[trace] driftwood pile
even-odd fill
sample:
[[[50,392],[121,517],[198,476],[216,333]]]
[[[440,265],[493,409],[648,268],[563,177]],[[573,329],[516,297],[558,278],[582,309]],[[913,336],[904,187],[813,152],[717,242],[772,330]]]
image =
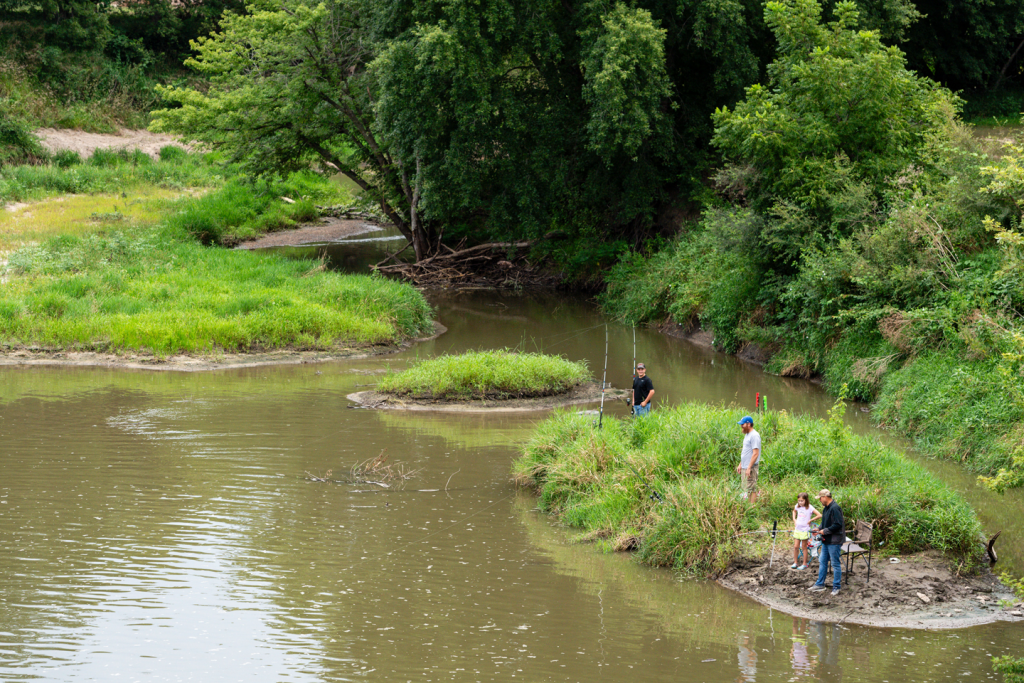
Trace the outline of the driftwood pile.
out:
[[[405,249],[399,251],[372,267],[382,274],[401,277],[419,286],[434,287],[482,287],[515,288],[555,283],[558,278],[534,268],[526,258],[527,250],[535,241],[487,243],[467,248],[452,248],[442,244],[434,255],[415,263],[393,262]]]

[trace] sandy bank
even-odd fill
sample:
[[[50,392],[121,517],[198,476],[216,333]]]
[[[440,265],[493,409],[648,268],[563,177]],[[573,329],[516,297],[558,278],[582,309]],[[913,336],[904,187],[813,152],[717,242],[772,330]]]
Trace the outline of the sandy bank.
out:
[[[947,560],[939,553],[932,551],[899,557],[899,563],[892,563],[888,557],[875,558],[868,583],[865,563],[858,559],[847,585],[844,567],[843,586],[839,596],[831,597],[831,572],[826,580],[827,592],[812,592],[807,589],[816,582],[818,566],[815,562],[805,571],[789,569],[792,559],[791,540],[780,535],[771,569],[768,560],[740,560],[717,581],[723,586],[743,594],[765,605],[794,616],[825,621],[889,628],[934,629],[953,629],[1001,621],[1024,621],[1024,609],[1007,588],[987,569],[975,576],[958,576],[951,571]]]
[[[490,412],[523,412],[545,410],[571,405],[599,402],[601,398],[601,386],[592,382],[580,385],[566,393],[543,397],[522,399],[486,400],[475,399],[462,401],[404,398],[373,391],[358,392],[348,395],[348,399],[365,407],[371,408],[416,411],[465,412],[471,413]],[[605,402],[621,400],[627,395],[627,391],[609,387],[605,395]]]
[[[244,242],[234,248],[248,250],[284,246],[299,246],[303,245],[338,241],[345,238],[361,234],[380,231],[380,227],[359,219],[342,219],[329,217],[322,219],[319,224],[308,225],[292,230],[279,231],[268,234],[258,239]]]
[[[176,145],[186,149],[190,147],[170,135],[153,133],[147,130],[121,130],[119,134],[110,134],[90,133],[78,130],[43,128],[35,131],[43,147],[52,153],[62,150],[76,151],[82,158],[88,158],[97,149],[116,149],[139,150],[154,158],[158,158],[160,148],[170,145]]]
[[[410,347],[415,343],[435,339],[448,329],[435,320],[433,335],[407,340],[397,344],[356,345],[328,350],[304,351],[286,349],[237,353],[179,354],[163,357],[143,352],[108,353],[89,351],[56,351],[33,347],[0,350],[0,366],[89,366],[139,370],[193,372],[278,365],[304,364],[363,358],[394,353]]]

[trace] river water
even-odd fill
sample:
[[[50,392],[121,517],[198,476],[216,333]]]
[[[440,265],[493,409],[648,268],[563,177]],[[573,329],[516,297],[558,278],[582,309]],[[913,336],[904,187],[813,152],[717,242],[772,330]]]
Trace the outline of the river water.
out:
[[[487,681],[760,681],[829,680],[885,681],[996,680],[990,657],[1024,651],[1024,628],[1002,624],[945,632],[883,630],[794,619],[711,584],[639,566],[630,558],[571,543],[572,534],[536,511],[534,499],[509,484],[509,466],[541,414],[472,415],[388,412],[354,409],[345,396],[372,383],[376,372],[436,353],[507,346],[584,358],[598,374],[604,359],[604,322],[591,304],[563,296],[463,292],[432,297],[447,334],[394,356],[345,362],[196,373],[148,372],[82,368],[0,368],[0,533],[3,588],[0,606],[0,679],[7,681]],[[649,331],[637,330],[637,357],[646,362],[662,402],[690,400],[751,404],[755,390],[768,395],[771,407],[823,415],[832,401],[814,384],[768,376],[752,365]],[[352,466],[382,452],[418,475],[391,489],[309,481],[309,474],[345,480]],[[988,528],[1014,520],[1024,509],[1020,496],[986,497],[956,467],[928,463],[978,502]],[[610,325],[609,380],[619,387],[629,383],[632,355],[632,330]],[[867,414],[856,408],[847,415],[857,430],[871,430]],[[1023,555],[1014,540],[1002,553],[1019,566]],[[350,245],[329,250],[351,256],[362,247]],[[623,417],[626,406],[614,403],[605,412]]]

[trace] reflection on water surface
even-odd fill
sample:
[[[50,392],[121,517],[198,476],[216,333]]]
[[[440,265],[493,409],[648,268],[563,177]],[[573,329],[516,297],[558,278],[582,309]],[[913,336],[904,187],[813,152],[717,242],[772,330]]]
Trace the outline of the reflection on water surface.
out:
[[[328,364],[180,374],[49,368],[0,368],[0,444],[4,475],[0,490],[3,590],[0,606],[0,675],[4,680],[475,681],[481,680],[736,681],[847,680],[874,681],[994,680],[990,657],[1024,650],[1024,630],[1003,625],[939,633],[873,630],[794,619],[702,582],[640,567],[629,558],[571,543],[572,532],[555,527],[509,484],[509,465],[540,414],[472,415],[354,411],[345,397],[383,369],[438,352],[506,346],[548,350],[601,367],[605,332],[592,306],[562,297],[514,297],[466,292],[435,300],[449,333],[397,356]],[[664,400],[748,401],[756,389],[769,394],[774,407],[823,414],[831,401],[814,385],[764,376],[756,367],[641,330],[637,348]],[[384,489],[308,482],[304,473],[341,472],[381,451],[422,473],[402,488]],[[629,384],[633,335],[613,326],[608,378],[617,386]],[[857,429],[869,429],[863,413],[852,413]],[[605,410],[622,416],[625,406],[610,403]]]

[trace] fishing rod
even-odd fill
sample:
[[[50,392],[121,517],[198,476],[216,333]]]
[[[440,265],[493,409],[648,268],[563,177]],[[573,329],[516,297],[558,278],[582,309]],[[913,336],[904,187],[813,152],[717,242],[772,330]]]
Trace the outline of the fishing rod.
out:
[[[637,376],[636,367],[636,343],[635,324],[632,329],[633,337],[633,354],[632,375],[634,382]],[[634,410],[633,404],[634,400],[633,389],[631,388],[627,402],[630,408],[630,413],[633,414]]]
[[[635,474],[638,479],[647,490],[649,499],[654,501],[661,502],[665,499],[655,490],[639,472],[630,462],[623,457],[623,461],[631,471]]]
[[[604,372],[602,382],[601,402],[598,427],[601,429],[603,420],[603,410],[606,387],[607,366],[608,356],[608,328],[607,323],[605,324],[606,340],[604,367]]]

